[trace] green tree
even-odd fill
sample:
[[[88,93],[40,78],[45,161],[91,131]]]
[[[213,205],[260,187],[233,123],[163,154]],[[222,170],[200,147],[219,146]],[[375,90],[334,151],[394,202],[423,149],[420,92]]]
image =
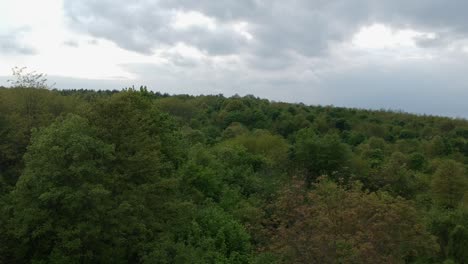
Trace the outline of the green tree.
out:
[[[413,172],[407,169],[407,157],[403,153],[399,152],[394,152],[389,158],[385,164],[378,170],[378,174],[374,176],[374,180],[379,189],[386,190],[395,195],[399,195],[406,198],[412,198],[415,193],[417,184],[416,183],[416,179]]]
[[[183,141],[179,128],[170,116],[162,112],[146,97],[137,92],[131,90],[114,95],[110,98],[97,102],[88,114],[89,119],[96,128],[99,137],[110,144],[114,144],[116,151],[116,159],[114,171],[121,174],[120,180],[122,185],[147,183],[170,177],[184,157]]]
[[[457,225],[451,232],[449,237],[448,250],[448,256],[450,257],[459,263],[463,263],[468,260],[468,251],[466,250],[468,247],[468,232],[467,227],[461,225]]]
[[[444,208],[456,208],[459,203],[468,189],[467,181],[463,165],[451,160],[444,160],[438,167],[432,179],[431,188],[435,202],[440,206]]]
[[[445,156],[451,153],[452,150],[447,139],[440,136],[435,136],[432,140],[428,142],[427,148],[428,150],[428,154],[434,157],[439,156]]]
[[[10,222],[10,234],[19,241],[16,250],[18,262],[41,261],[52,263],[69,263],[88,262],[99,259],[103,247],[111,248],[112,244],[106,244],[105,239],[106,211],[110,209],[111,192],[103,182],[109,170],[110,163],[114,158],[114,151],[113,147],[96,138],[95,132],[86,119],[71,114],[67,118],[57,121],[47,128],[37,131],[33,135],[31,144],[25,156],[26,167],[15,188],[11,195],[13,203],[13,215]]]
[[[57,116],[68,113],[74,112],[81,106],[75,98],[62,96],[55,92],[43,89],[27,88],[0,89],[0,166],[4,174],[5,182],[12,187],[16,182],[20,174],[23,167],[22,158],[30,141],[31,133],[31,129],[47,126],[54,121]]]
[[[435,208],[430,211],[429,215],[430,222],[428,226],[433,234],[437,236],[437,240],[441,249],[439,258],[440,262],[447,260],[453,261],[455,263],[465,263],[468,256],[467,255],[466,249],[468,245],[468,233],[466,229],[468,225],[468,211],[461,209],[451,210],[447,210],[439,208]]]
[[[237,145],[241,145],[245,147],[248,151],[254,154],[263,156],[266,158],[269,165],[278,169],[285,168],[286,166],[289,153],[289,146],[286,141],[280,136],[274,135],[269,132],[265,130],[256,130],[251,133],[245,133],[238,136],[227,141],[226,140],[226,144]]]
[[[143,263],[194,263],[198,264],[211,263],[228,263],[237,264],[250,263],[251,251],[250,237],[242,225],[236,221],[233,217],[215,205],[209,205],[198,210],[193,220],[185,225],[181,227],[181,231],[175,234],[175,239],[169,239],[150,246],[151,250],[143,258]]]
[[[347,166],[350,153],[349,149],[346,144],[342,143],[337,135],[326,135],[323,137],[318,137],[312,129],[308,128],[309,129],[303,129],[298,132],[294,148],[294,158],[300,167],[305,170],[305,178],[308,185],[314,181],[318,177],[324,175],[328,175],[332,177],[335,172],[338,172]]]
[[[418,152],[414,152],[416,153],[413,153],[409,156],[408,167],[413,170],[421,170],[426,166],[427,160],[426,162],[426,157],[422,154]]]

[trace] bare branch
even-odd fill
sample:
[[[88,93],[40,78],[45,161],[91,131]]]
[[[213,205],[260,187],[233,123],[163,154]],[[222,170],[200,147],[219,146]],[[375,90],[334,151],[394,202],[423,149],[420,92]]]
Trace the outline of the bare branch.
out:
[[[34,71],[27,72],[27,67],[13,67],[12,70],[12,76],[15,78],[7,80],[8,83],[10,83],[10,87],[21,88],[25,88],[48,89],[53,89],[55,83],[51,85],[47,84],[48,79],[46,74],[42,73],[38,73]]]

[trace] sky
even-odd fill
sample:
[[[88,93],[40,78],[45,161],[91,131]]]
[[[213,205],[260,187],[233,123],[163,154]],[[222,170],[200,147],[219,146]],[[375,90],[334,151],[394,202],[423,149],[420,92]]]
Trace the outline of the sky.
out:
[[[0,0],[0,85],[9,85],[5,81],[11,77],[11,69],[16,66],[48,74],[48,78],[58,89],[120,89],[124,87],[146,85],[149,89],[174,94],[197,94],[252,95],[277,101],[376,109],[389,109],[414,113],[468,118],[468,8],[468,0],[353,0],[215,0]]]

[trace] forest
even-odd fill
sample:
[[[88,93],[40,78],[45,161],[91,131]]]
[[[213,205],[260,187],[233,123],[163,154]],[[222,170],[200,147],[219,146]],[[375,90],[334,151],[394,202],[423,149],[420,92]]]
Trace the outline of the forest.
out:
[[[0,88],[0,263],[263,263],[468,263],[468,120],[381,110],[370,110],[275,102],[249,95],[226,97],[222,95],[171,95],[151,91],[145,87],[123,89],[118,91],[63,90],[16,86]]]

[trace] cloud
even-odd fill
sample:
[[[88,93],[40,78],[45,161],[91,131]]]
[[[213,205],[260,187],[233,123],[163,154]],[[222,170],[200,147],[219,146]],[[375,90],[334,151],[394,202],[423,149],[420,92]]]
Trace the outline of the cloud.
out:
[[[91,39],[86,42],[90,45],[98,45],[99,41],[96,39]]]
[[[461,0],[448,1],[436,0],[418,0],[414,1],[394,0],[377,1],[369,0],[358,0],[354,1],[340,0],[329,1],[321,0],[272,1],[250,0],[227,1],[189,0],[165,0],[157,1],[145,0],[134,2],[122,1],[94,1],[90,0],[78,1],[65,0],[65,9],[72,19],[72,25],[97,37],[102,37],[116,42],[121,47],[144,53],[150,53],[161,45],[172,45],[178,42],[184,42],[214,55],[239,53],[259,56],[295,52],[304,56],[325,56],[331,43],[349,40],[362,26],[374,23],[382,23],[404,28],[442,33],[445,38],[466,38],[468,31],[468,17],[464,14],[468,6],[468,2]],[[171,27],[172,20],[181,12],[195,13],[211,21],[216,26],[210,29],[202,26],[181,30]],[[232,23],[243,22],[247,24],[249,33],[255,41],[247,42],[232,27]],[[429,41],[419,41],[424,47]]]
[[[64,41],[63,44],[66,46],[75,48],[79,47],[79,43],[77,41],[73,40],[66,40],[68,41]]]
[[[448,61],[409,61],[396,65],[381,65],[370,64],[337,72],[330,72],[323,75],[318,85],[320,90],[324,91],[318,101],[322,104],[332,104],[342,106],[378,109],[385,109],[402,110],[415,113],[441,115],[467,118],[468,109],[465,102],[468,95],[466,85],[468,78],[464,70],[468,67],[468,63],[453,62],[451,57]]]
[[[30,29],[22,27],[23,28],[17,28],[14,30],[9,31],[4,33],[0,32],[0,53],[9,54],[16,55],[14,54],[21,55],[32,55],[36,54],[36,50],[29,45],[23,42],[22,37]]]
[[[122,48],[146,54],[152,54],[155,49],[174,45],[181,42],[189,44],[214,55],[234,53],[245,40],[230,24],[218,24],[213,28],[199,26],[177,27],[174,22],[182,14],[173,9],[164,9],[154,1],[140,1],[136,3],[121,0],[113,1],[106,0],[97,2],[90,0],[82,1],[64,1],[64,8],[69,17],[71,26],[80,31],[88,33],[97,38],[103,38],[113,41]]]
[[[361,107],[404,109],[409,111],[467,116],[468,110],[460,98],[468,98],[465,85],[468,81],[462,69],[467,69],[468,39],[468,17],[464,14],[468,7],[468,2],[463,0],[380,0],[295,0],[291,1],[269,0],[142,0],[135,1],[113,0],[63,0],[60,11],[67,23],[64,31],[58,30],[49,33],[58,38],[41,45],[39,37],[47,33],[43,25],[35,33],[37,42],[30,38],[41,54],[28,60],[32,64],[42,66],[50,75],[57,74],[91,78],[108,78],[105,76],[126,76],[126,83],[147,85],[154,89],[172,93],[198,93],[251,94],[276,100]],[[3,54],[33,51],[29,46],[22,45],[21,34],[13,34],[0,44]],[[76,45],[68,40],[75,40],[80,44],[73,52],[62,44]],[[48,25],[61,24],[52,19]],[[110,83],[97,82],[108,88]],[[81,63],[67,64],[67,60]],[[12,56],[3,56],[4,62]]]

